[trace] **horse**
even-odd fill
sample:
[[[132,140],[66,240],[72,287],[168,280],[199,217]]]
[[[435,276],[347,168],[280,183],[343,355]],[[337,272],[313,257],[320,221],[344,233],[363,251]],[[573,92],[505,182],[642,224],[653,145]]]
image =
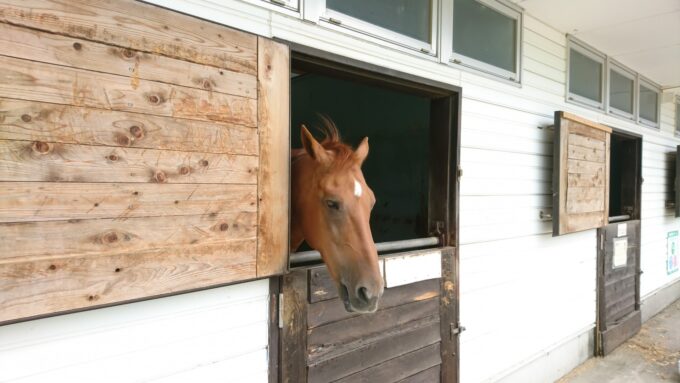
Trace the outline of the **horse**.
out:
[[[384,289],[384,282],[380,272],[377,251],[372,235],[369,223],[371,211],[376,201],[374,193],[366,183],[361,167],[369,152],[368,137],[364,138],[355,150],[341,141],[337,127],[330,119],[322,117],[325,138],[320,142],[315,139],[305,125],[301,125],[301,139],[303,148],[291,151],[291,232],[290,245],[292,253],[304,242],[319,252],[338,290],[339,295],[347,312],[366,313],[375,312]]]

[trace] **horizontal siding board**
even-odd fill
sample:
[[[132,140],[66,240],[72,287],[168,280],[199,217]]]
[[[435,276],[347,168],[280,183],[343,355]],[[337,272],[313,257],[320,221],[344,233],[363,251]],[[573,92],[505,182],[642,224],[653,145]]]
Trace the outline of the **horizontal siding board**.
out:
[[[53,143],[38,141],[20,141],[0,140],[0,165],[3,169],[0,181],[18,182],[22,181],[41,182],[75,182],[84,183],[93,182],[112,183],[116,182],[129,183],[215,183],[256,184],[258,161],[257,156],[251,156],[127,148]]]
[[[13,381],[17,379],[37,382],[65,377],[70,380],[114,382],[176,376],[186,378],[203,376],[191,370],[198,366],[207,366],[220,361],[239,360],[239,355],[254,353],[264,357],[255,364],[231,364],[231,370],[221,369],[220,378],[232,381],[230,377],[241,377],[267,368],[266,355],[262,355],[267,346],[267,280],[253,282],[95,310],[0,326],[0,381]],[[240,315],[229,315],[236,311]]]
[[[135,253],[116,253],[94,257],[67,257],[0,264],[0,286],[3,309],[0,313],[0,322],[76,309],[91,308],[112,303],[150,297],[255,278],[254,252],[255,238],[217,244],[164,247],[160,249],[145,250]]]
[[[75,39],[6,24],[0,24],[0,44],[6,48],[5,53],[12,57],[118,75],[139,79],[151,80],[216,92],[252,98],[257,97],[255,76],[153,54],[122,48],[81,39]]]
[[[174,184],[94,183],[0,182],[0,222],[31,222],[61,220],[76,220],[110,218],[120,220],[128,218],[153,217],[163,217],[216,214],[232,211],[256,212],[256,185],[250,185]],[[175,220],[182,218],[171,218]]]
[[[65,2],[46,0],[36,0],[20,1],[4,0],[0,5],[0,21],[59,34],[96,41],[168,56],[251,74],[256,73],[257,36],[175,13],[170,13],[157,7],[134,1],[112,2],[105,0],[88,1],[80,0]]]
[[[227,245],[229,241],[255,238],[256,222],[255,212],[232,210],[234,211],[194,216],[182,216],[171,219],[164,217],[151,217],[85,220],[4,223],[0,224],[0,263],[8,263],[40,258],[57,258],[61,256],[75,257],[89,255],[94,258],[107,254],[143,251],[149,249],[158,249],[184,245]]]
[[[257,109],[256,100],[145,80],[133,79],[125,77],[0,56],[0,65],[4,68],[0,85],[0,97],[103,109],[134,112],[207,121],[218,121],[254,127],[257,123],[256,113]]]
[[[78,144],[176,150],[215,153],[250,155],[258,155],[257,129],[238,125],[219,122],[208,122],[155,116],[144,114],[114,111],[11,99],[0,99],[0,139],[31,141],[39,141]]]

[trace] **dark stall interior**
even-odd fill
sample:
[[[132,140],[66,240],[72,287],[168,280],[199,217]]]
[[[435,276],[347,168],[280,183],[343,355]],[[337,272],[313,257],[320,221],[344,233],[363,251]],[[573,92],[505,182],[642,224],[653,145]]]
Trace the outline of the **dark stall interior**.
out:
[[[326,115],[335,122],[344,141],[355,148],[364,136],[369,137],[370,153],[362,168],[367,182],[378,198],[371,217],[371,228],[376,243],[427,236],[428,184],[430,113],[430,98],[359,81],[317,73],[296,71],[291,80],[292,105],[291,116],[291,148],[300,148],[300,125],[305,124],[319,140],[320,134],[313,127],[321,124],[318,114]]]
[[[641,160],[641,138],[615,132],[611,134],[610,164],[611,170],[610,175],[609,216],[613,217],[630,216],[626,219],[640,219],[640,194]]]

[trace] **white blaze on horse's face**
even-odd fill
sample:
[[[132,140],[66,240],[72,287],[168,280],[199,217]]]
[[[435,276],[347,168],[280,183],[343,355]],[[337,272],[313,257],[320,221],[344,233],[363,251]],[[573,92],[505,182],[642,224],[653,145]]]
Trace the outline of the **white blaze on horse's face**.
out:
[[[358,198],[362,196],[363,190],[361,184],[355,178],[354,181],[354,196]]]

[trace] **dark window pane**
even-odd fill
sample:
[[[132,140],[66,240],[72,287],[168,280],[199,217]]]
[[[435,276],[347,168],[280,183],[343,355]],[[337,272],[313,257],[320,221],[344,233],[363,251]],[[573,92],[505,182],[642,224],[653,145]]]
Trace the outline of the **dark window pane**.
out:
[[[624,76],[613,70],[610,70],[610,106],[611,106],[619,110],[627,112],[631,114],[633,113],[634,93],[634,80]]]
[[[367,22],[425,42],[430,43],[431,39],[431,0],[326,0],[327,8],[331,9]]]
[[[453,24],[453,51],[460,54],[495,66],[512,72],[516,72],[516,60],[517,20],[473,0],[455,0],[454,5]]]
[[[657,116],[658,94],[653,90],[643,85],[640,85],[640,91],[639,95],[640,103],[640,117],[653,122],[657,122]]]
[[[583,54],[573,49],[570,50],[569,75],[569,89],[571,93],[578,95],[597,102],[602,102],[602,92],[601,88],[602,80],[602,63],[598,62]]]

